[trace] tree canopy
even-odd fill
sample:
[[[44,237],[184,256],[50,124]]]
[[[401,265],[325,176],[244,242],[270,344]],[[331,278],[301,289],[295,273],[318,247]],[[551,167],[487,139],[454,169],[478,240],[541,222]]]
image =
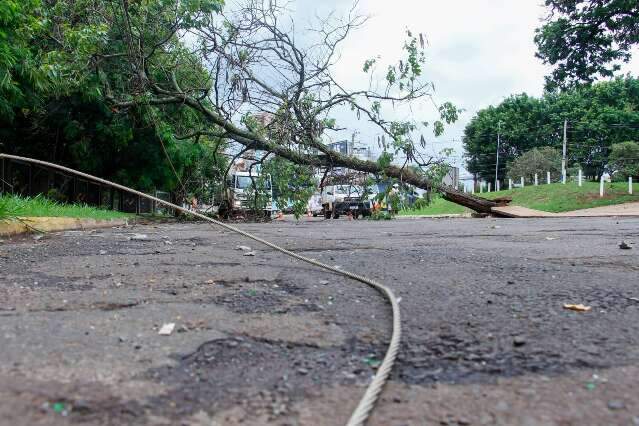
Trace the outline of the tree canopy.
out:
[[[0,117],[5,121],[12,121],[15,109],[31,107],[36,101],[36,91],[44,90],[47,85],[46,77],[38,65],[37,52],[30,47],[41,30],[41,24],[35,13],[40,5],[39,0],[6,0],[0,3]]]
[[[506,175],[506,164],[526,152],[537,147],[550,147],[561,150],[562,146],[564,120],[568,122],[567,135],[567,152],[569,163],[580,165],[588,176],[599,176],[604,171],[612,145],[619,142],[639,140],[639,80],[627,77],[555,93],[547,93],[539,99],[523,94],[510,96],[501,103],[478,111],[465,128],[463,140],[468,171],[489,182],[494,180],[496,163],[497,135],[501,136],[499,170],[499,179],[503,180]]]
[[[598,77],[611,77],[620,67],[620,63],[629,61],[631,54],[631,48],[639,43],[639,3],[635,0],[545,0],[545,4],[549,9],[549,14],[544,25],[537,29],[535,39],[538,49],[537,56],[546,63],[555,66],[552,74],[547,77],[547,87],[551,89],[557,87],[568,87],[584,83],[591,83]]]
[[[639,178],[639,143],[630,141],[624,142],[612,145],[610,156],[610,171],[617,174],[618,177],[622,179],[627,179],[628,177]]]
[[[28,127],[37,124],[50,147],[60,134],[66,139],[65,157],[105,176],[106,169],[90,162],[107,161],[114,149],[126,160],[146,151],[149,168],[161,163],[159,138],[172,153],[191,150],[202,140],[213,142],[214,150],[224,141],[232,141],[247,150],[259,150],[302,165],[326,169],[343,167],[394,178],[425,188],[437,187],[458,201],[465,200],[471,208],[488,210],[494,203],[434,184],[422,170],[433,162],[420,156],[417,146],[425,144],[422,134],[425,128],[439,136],[445,125],[456,120],[460,111],[447,101],[436,106],[441,119],[428,123],[416,117],[406,120],[388,120],[389,109],[432,97],[433,86],[425,77],[425,38],[408,30],[398,59],[371,58],[362,65],[363,85],[347,88],[332,74],[343,40],[367,21],[353,9],[343,18],[332,16],[319,20],[301,36],[286,7],[273,0],[241,0],[225,13],[222,0],[156,0],[136,1],[52,0],[42,3],[32,0],[33,6],[22,11],[40,24],[38,37],[25,36],[37,69],[45,74],[50,87],[39,96],[42,101],[38,111],[13,108],[14,113],[23,114]],[[334,116],[345,111],[377,128],[381,136],[379,142],[385,152],[381,162],[363,161],[334,152],[323,142],[342,128]],[[27,142],[4,144],[4,148],[22,153],[29,150],[48,155],[57,149],[33,149]],[[63,122],[49,120],[58,112],[81,103],[83,110],[68,111]],[[5,135],[4,141],[22,140],[19,125]],[[401,168],[388,161],[397,155],[408,160]]]
[[[98,15],[112,10],[113,2],[57,1],[42,3],[38,0],[3,2],[0,6],[0,20],[4,24],[0,36],[0,149],[10,153],[41,158],[67,165],[142,189],[182,190],[182,183],[192,182],[193,175],[210,174],[223,167],[226,160],[220,156],[211,157],[208,152],[224,146],[219,138],[201,138],[197,140],[181,141],[175,138],[176,129],[190,128],[198,114],[176,107],[156,108],[142,102],[121,112],[109,102],[109,92],[128,86],[121,71],[123,61],[103,55],[107,43],[123,47],[124,41],[116,28],[109,27]],[[203,67],[191,66],[191,76],[205,75]],[[188,58],[190,54],[185,50],[182,54]],[[185,7],[192,2],[180,2]]]

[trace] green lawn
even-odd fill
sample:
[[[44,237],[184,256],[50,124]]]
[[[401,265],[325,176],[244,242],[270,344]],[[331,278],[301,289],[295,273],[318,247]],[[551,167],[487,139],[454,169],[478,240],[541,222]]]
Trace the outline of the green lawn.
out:
[[[418,210],[412,210],[408,209],[399,211],[399,216],[426,215],[435,215],[456,214],[460,214],[470,212],[470,210],[466,208],[438,197],[432,200],[432,202],[425,208]]]
[[[0,221],[10,220],[17,217],[71,217],[78,218],[109,219],[130,217],[131,215],[115,211],[103,210],[83,205],[71,205],[61,204],[41,196],[33,197],[22,197],[6,194],[0,194]]]
[[[570,182],[566,184],[557,183],[548,185],[530,186],[497,192],[485,193],[476,195],[491,199],[497,197],[512,196],[511,204],[548,212],[562,212],[629,202],[639,202],[639,184],[633,184],[633,195],[628,194],[628,184],[624,182],[605,183],[605,194],[603,198],[599,198],[599,182],[584,182],[581,188],[575,183]],[[399,215],[432,215],[465,213],[471,211],[460,206],[442,199],[438,198],[427,207],[419,210],[402,210]]]

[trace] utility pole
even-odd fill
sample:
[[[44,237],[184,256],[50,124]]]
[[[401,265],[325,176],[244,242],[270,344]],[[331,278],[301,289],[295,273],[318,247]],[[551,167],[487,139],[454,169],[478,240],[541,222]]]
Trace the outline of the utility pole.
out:
[[[562,167],[562,183],[565,184],[566,182],[566,160],[567,138],[567,120],[564,120],[563,137],[563,146]]]
[[[499,158],[500,138],[500,133],[501,121],[499,121],[498,124],[497,142],[496,157],[495,179],[495,185],[497,189],[498,183],[498,176]]]

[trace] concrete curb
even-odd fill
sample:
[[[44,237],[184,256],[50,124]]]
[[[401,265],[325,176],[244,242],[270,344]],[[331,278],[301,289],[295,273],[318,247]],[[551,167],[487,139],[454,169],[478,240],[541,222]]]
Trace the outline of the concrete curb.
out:
[[[395,216],[395,219],[411,220],[422,219],[431,219],[454,218],[471,218],[471,213],[462,213],[460,214],[450,214],[428,215],[399,215]]]
[[[79,230],[101,228],[127,225],[127,219],[110,219],[100,220],[84,218],[54,217],[22,217],[17,221],[13,221],[4,223],[0,223],[0,237],[12,236],[24,233],[33,232],[33,229],[45,232],[52,232],[70,230]]]

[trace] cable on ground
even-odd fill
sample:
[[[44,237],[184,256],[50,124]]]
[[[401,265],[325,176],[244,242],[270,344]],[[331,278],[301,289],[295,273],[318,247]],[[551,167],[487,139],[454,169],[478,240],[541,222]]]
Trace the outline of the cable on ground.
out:
[[[53,168],[98,182],[139,196],[209,222],[267,246],[288,256],[368,285],[378,291],[390,302],[392,310],[392,335],[385,356],[376,373],[356,408],[352,413],[346,426],[359,426],[364,424],[370,415],[381,392],[389,376],[397,356],[399,349],[401,334],[401,325],[399,303],[390,288],[376,281],[357,274],[339,269],[313,259],[295,253],[236,227],[147,194],[107,180],[66,167],[40,160],[0,153],[0,158],[6,158],[45,166]]]

